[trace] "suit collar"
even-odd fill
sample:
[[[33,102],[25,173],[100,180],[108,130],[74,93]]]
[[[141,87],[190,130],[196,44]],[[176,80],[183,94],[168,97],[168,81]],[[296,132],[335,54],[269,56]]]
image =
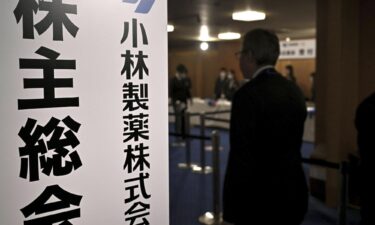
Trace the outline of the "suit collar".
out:
[[[264,71],[269,69],[273,69],[274,71],[274,66],[272,65],[266,65],[264,66],[263,66],[257,69],[257,70],[254,74],[252,78],[252,80],[254,79],[260,74]]]

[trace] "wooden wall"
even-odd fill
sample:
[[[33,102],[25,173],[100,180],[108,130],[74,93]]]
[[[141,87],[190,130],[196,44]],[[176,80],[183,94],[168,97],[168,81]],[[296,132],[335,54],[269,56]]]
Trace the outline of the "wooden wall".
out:
[[[315,59],[296,59],[294,60],[279,60],[276,65],[276,69],[281,73],[284,74],[285,72],[285,66],[288,65],[292,65],[294,69],[294,73],[297,81],[298,86],[300,87],[304,94],[306,98],[311,98],[311,87],[312,83],[310,77],[310,76],[314,71],[315,73]]]
[[[234,54],[241,49],[241,41],[233,41],[231,42],[212,43],[209,50],[205,51],[206,52],[200,50],[198,44],[196,49],[183,50],[169,50],[169,77],[173,76],[175,73],[175,69],[178,64],[183,64],[188,68],[193,87],[192,92],[193,96],[205,98],[209,98],[213,97],[214,87],[215,81],[222,67],[229,69],[233,69],[237,80],[243,80],[239,67],[239,63]],[[310,75],[315,69],[315,59],[308,59],[306,60],[281,60],[277,63],[276,68],[280,73],[284,73],[284,67],[288,64],[293,65],[298,84],[304,92],[305,96],[309,98],[311,94],[311,86]]]

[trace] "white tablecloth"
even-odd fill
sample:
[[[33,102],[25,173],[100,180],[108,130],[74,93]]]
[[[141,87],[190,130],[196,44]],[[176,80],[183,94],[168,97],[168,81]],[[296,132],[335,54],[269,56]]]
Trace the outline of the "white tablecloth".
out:
[[[199,98],[193,98],[193,104],[189,104],[188,108],[188,112],[193,113],[203,113],[225,111],[231,109],[231,102],[224,100],[214,101],[210,100],[206,100]],[[309,102],[307,105],[308,116],[305,122],[305,126],[303,140],[305,141],[314,142],[315,138],[315,107],[313,103]],[[206,127],[211,127],[229,129],[229,123],[207,120],[205,122]],[[225,113],[221,114],[207,115],[210,117],[229,120],[230,118],[230,113]],[[199,116],[192,115],[190,119],[191,126],[200,125],[200,120]],[[174,116],[169,115],[169,122],[174,122]],[[171,105],[168,112],[173,113],[173,108]]]

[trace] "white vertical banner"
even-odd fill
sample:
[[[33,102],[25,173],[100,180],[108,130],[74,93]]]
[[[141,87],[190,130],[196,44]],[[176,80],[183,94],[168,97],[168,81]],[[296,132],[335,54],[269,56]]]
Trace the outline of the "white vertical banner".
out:
[[[168,175],[168,108],[167,63],[167,0],[85,0],[14,0],[1,3],[0,14],[0,100],[1,123],[0,132],[0,184],[0,224],[21,224],[30,225],[53,224],[94,225],[169,224]]]

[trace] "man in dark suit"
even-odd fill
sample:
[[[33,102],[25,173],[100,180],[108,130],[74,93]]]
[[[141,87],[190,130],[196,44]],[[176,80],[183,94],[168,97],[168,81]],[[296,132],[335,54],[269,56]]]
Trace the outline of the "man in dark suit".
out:
[[[191,97],[191,83],[190,78],[187,78],[187,74],[188,70],[183,64],[179,64],[176,69],[175,76],[171,79],[170,84],[170,93],[172,104],[175,113],[175,132],[180,133],[185,133],[185,123],[186,123],[184,114],[187,109],[188,101],[192,102]]]
[[[361,215],[361,225],[370,225],[375,224],[375,208],[374,204],[375,200],[375,186],[373,181],[375,165],[375,96],[375,92],[364,100],[361,103],[358,107],[356,113],[355,123],[357,130],[357,143],[359,148],[359,152],[361,161],[360,168],[360,187]]]
[[[235,93],[232,105],[230,132],[230,151],[225,178],[223,194],[223,217],[224,221],[238,225],[271,225],[280,224],[297,225],[301,223],[307,210],[308,198],[308,190],[302,166],[300,153],[306,110],[304,97],[299,88],[292,82],[287,80],[273,68],[279,56],[279,41],[276,35],[266,30],[256,29],[247,33],[244,38],[242,50],[239,56],[241,70],[244,76],[250,80]]]
[[[215,100],[217,100],[221,98],[225,99],[226,98],[225,93],[225,87],[227,83],[227,73],[228,75],[227,69],[223,67],[224,68],[221,68],[219,75],[216,80],[215,83],[214,91],[215,93]]]

